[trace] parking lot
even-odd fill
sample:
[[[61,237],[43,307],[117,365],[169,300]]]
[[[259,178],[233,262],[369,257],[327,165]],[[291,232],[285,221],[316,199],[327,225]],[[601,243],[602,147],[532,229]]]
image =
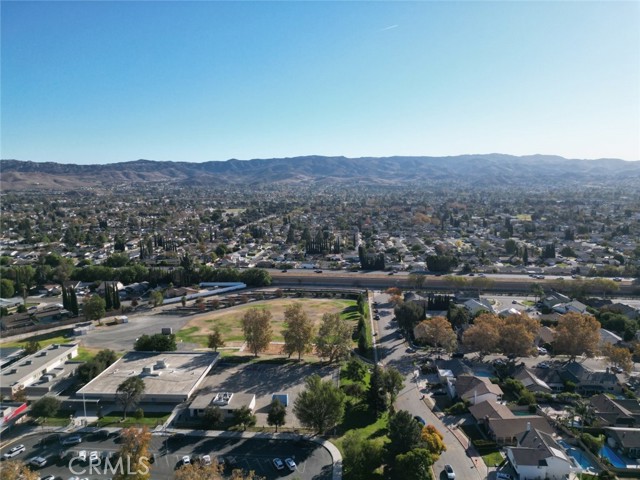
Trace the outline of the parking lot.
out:
[[[297,440],[286,440],[200,437],[181,434],[175,434],[168,436],[153,435],[149,450],[154,459],[151,468],[151,476],[153,480],[170,479],[174,477],[175,470],[180,467],[184,456],[194,459],[205,454],[226,464],[226,473],[236,468],[254,472],[268,479],[295,478],[322,480],[331,480],[332,470],[332,460],[328,451],[323,447],[303,439]],[[84,435],[81,444],[66,446],[54,439],[42,444],[40,440],[48,436],[35,436],[22,440],[25,450],[14,457],[14,459],[27,462],[36,457],[43,457],[47,462],[42,468],[32,467],[43,478],[49,474],[64,480],[73,476],[78,476],[92,480],[111,478],[115,474],[104,463],[99,467],[90,468],[88,464],[74,461],[72,471],[68,462],[84,451],[88,457],[92,451],[101,456],[118,451],[119,447],[114,438],[100,439],[90,435]],[[296,469],[293,473],[286,465],[279,471],[274,465],[274,458],[286,459],[290,458],[296,463]],[[11,445],[0,452],[3,455],[15,445]]]
[[[300,426],[292,411],[292,405],[299,392],[303,390],[305,385],[305,379],[314,374],[320,375],[324,379],[333,379],[337,381],[339,370],[334,366],[327,366],[303,364],[288,364],[262,363],[238,364],[219,363],[205,379],[199,393],[225,392],[254,394],[256,398],[255,412],[258,425],[266,425],[273,394],[288,394],[289,400],[285,427],[296,428]]]

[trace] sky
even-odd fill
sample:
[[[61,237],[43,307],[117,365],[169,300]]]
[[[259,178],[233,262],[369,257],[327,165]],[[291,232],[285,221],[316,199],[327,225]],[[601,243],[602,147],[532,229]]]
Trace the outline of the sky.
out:
[[[469,1],[356,1],[229,1],[111,1],[1,1],[0,158],[90,164],[146,159],[198,162],[204,161],[321,155],[350,157],[408,155],[441,156],[486,153],[562,155],[568,158],[640,160],[640,2],[606,1]]]

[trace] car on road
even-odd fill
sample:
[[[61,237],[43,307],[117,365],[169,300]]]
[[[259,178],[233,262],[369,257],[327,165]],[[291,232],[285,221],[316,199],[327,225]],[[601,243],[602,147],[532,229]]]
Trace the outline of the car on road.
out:
[[[295,462],[292,458],[287,458],[286,457],[285,462],[290,471],[294,472],[297,468],[297,466]]]
[[[375,320],[380,320],[380,317],[377,313],[374,317]]]
[[[25,451],[26,447],[22,444],[20,444],[12,448],[4,454],[4,458],[12,458],[17,455]]]
[[[618,282],[622,282],[622,278],[618,277],[614,277],[613,280],[613,281]]]
[[[32,458],[29,462],[30,465],[36,467],[41,468],[45,466],[47,462],[46,458],[42,457],[43,456],[39,456]]]
[[[513,304],[518,304],[519,302],[517,300],[513,300],[512,303]]]
[[[444,470],[446,474],[448,479],[452,480],[455,479],[455,473],[451,465],[450,464],[446,464],[444,467]]]
[[[323,273],[323,271],[318,269],[319,270],[315,270],[315,273],[319,273],[319,274]]]
[[[287,269],[283,269],[282,268],[281,273],[286,273],[289,271]]]
[[[61,441],[62,445],[74,445],[78,444],[82,442],[82,437],[79,435],[72,435],[70,436],[65,438]]]
[[[539,354],[546,355],[548,352],[545,348],[541,347],[537,347],[537,350]]]
[[[284,462],[279,458],[274,458],[273,460],[273,464],[276,469],[279,470],[285,469],[284,468]]]

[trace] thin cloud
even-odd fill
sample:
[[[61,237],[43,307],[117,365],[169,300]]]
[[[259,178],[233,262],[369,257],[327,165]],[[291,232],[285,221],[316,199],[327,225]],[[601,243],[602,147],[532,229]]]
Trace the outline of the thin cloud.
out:
[[[381,29],[380,31],[385,31],[397,28],[400,25],[394,24]]]

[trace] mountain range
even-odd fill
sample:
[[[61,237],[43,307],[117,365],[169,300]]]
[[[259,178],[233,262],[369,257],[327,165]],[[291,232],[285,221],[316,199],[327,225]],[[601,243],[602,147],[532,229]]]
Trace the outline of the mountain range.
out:
[[[106,164],[88,165],[10,160],[0,160],[0,188],[3,192],[31,190],[66,190],[152,183],[183,185],[221,186],[228,185],[252,185],[256,186],[280,184],[301,185],[373,185],[384,186],[449,184],[463,186],[545,187],[615,185],[637,187],[640,183],[640,161],[634,162],[615,159],[579,160],[547,155],[515,156],[500,154],[479,154],[442,157],[363,157],[357,158],[314,156],[245,160],[212,161],[200,163],[145,160]]]

